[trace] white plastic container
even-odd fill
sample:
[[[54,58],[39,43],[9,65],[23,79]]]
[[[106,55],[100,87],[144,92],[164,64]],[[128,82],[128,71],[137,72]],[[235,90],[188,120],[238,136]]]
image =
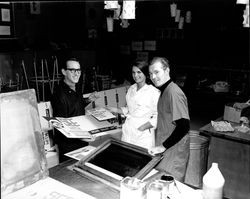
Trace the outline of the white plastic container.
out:
[[[218,163],[212,163],[212,165],[211,167],[203,177],[203,198],[206,199],[222,199],[223,195],[223,188],[225,181],[224,177],[223,176],[218,167]]]

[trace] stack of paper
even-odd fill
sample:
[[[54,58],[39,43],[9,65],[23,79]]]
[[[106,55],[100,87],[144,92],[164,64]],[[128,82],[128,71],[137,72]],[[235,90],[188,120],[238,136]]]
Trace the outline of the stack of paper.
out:
[[[100,121],[102,121],[110,119],[117,117],[116,116],[106,109],[104,108],[94,108],[96,109],[87,110],[88,114],[92,115],[93,116]]]
[[[116,128],[118,128],[107,121],[99,121],[92,116],[90,115],[81,115],[83,116],[69,117],[71,118],[55,117],[51,118],[45,117],[44,118],[48,120],[52,125],[67,137],[70,138],[78,138],[91,139],[93,138],[93,134],[99,133],[105,131],[111,130]]]

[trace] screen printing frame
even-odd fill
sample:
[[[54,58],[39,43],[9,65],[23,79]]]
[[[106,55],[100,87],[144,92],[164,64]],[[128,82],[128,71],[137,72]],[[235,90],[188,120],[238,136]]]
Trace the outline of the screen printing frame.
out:
[[[37,104],[36,94],[34,89],[25,89],[27,90],[22,90],[4,93],[0,93],[0,121],[1,143],[1,197],[28,186],[40,180],[48,177],[49,175],[45,153],[39,116]]]
[[[97,156],[99,155],[107,149],[112,145],[124,148],[128,153],[134,154],[134,153],[142,155],[140,156],[145,156],[150,159],[140,170],[136,171],[136,174],[129,177],[134,177],[140,179],[141,179],[147,175],[156,165],[162,158],[162,156],[161,155],[153,156],[149,154],[148,155],[147,149],[121,141],[117,140],[113,138],[109,138],[111,139],[107,140],[99,146],[93,151],[90,154],[83,158],[74,165],[73,169],[80,174],[92,180],[101,182],[118,190],[120,189],[120,183],[122,179],[127,176],[122,176],[106,169],[100,167],[90,162],[92,160]]]

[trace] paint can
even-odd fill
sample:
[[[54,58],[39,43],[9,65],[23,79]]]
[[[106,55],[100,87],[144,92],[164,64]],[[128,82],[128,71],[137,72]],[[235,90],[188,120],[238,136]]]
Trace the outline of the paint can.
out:
[[[172,193],[174,188],[174,177],[170,175],[163,175],[161,178],[160,182],[164,184],[163,194],[163,198],[168,198],[166,197],[170,194],[168,193]]]

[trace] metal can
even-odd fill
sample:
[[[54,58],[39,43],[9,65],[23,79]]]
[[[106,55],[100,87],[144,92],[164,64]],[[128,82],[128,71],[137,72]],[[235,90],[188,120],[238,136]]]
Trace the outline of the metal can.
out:
[[[166,196],[172,192],[173,192],[174,181],[174,177],[170,175],[164,175],[162,176],[160,181],[164,184],[164,188],[163,195],[166,199]]]

